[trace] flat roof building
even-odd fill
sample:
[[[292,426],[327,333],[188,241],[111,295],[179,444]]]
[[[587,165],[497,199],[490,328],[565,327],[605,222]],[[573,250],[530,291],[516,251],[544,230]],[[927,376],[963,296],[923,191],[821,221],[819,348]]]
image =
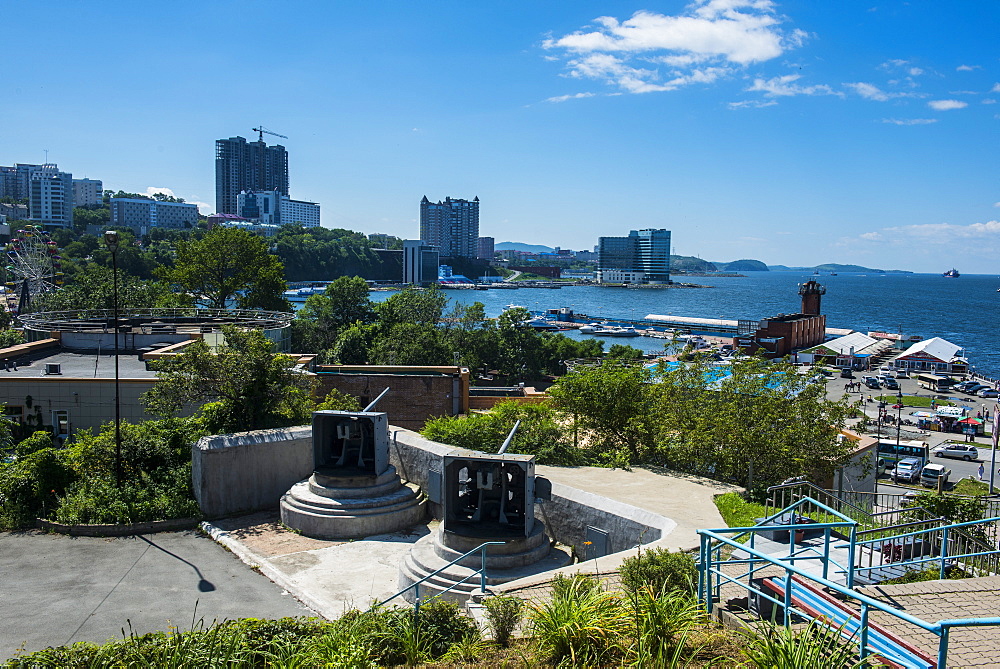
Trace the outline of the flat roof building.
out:
[[[631,230],[628,237],[600,237],[598,245],[598,264],[597,279],[599,283],[651,284],[670,284],[670,252],[671,234],[669,230],[661,229]]]
[[[110,198],[110,226],[130,227],[137,235],[146,235],[152,228],[187,229],[195,227],[198,221],[198,208],[194,204],[166,202],[141,198]]]
[[[85,178],[81,179],[73,179],[74,201],[74,206],[78,207],[82,206],[99,205],[103,203],[103,184],[101,180]]]

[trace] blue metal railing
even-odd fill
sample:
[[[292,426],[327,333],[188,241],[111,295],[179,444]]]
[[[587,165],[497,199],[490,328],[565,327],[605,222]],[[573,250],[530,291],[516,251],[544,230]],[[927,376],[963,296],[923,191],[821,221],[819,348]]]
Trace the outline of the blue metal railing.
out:
[[[946,668],[950,629],[957,627],[1000,626],[1000,617],[951,619],[928,622],[858,592],[853,587],[853,571],[871,568],[854,568],[854,557],[858,545],[881,543],[894,540],[915,541],[911,537],[936,532],[940,534],[940,551],[937,555],[890,563],[895,566],[936,562],[940,565],[942,579],[948,562],[996,554],[1000,551],[977,551],[969,553],[949,553],[949,535],[962,528],[1000,521],[998,517],[909,532],[895,536],[857,542],[857,522],[852,520],[790,525],[770,525],[766,524],[786,513],[792,513],[804,504],[811,504],[839,518],[847,517],[810,498],[803,498],[795,504],[763,520],[760,526],[698,530],[701,540],[699,563],[698,595],[710,615],[723,584],[735,585],[760,598],[782,607],[785,626],[789,624],[793,612],[810,619],[810,614],[793,606],[793,574],[856,601],[860,604],[858,642],[860,658],[873,654],[868,642],[868,622],[870,609],[878,610],[938,636],[937,667]],[[851,526],[848,548],[850,559],[845,586],[828,579],[828,569],[825,563],[822,576],[810,573],[795,564],[796,560],[815,558],[799,557],[792,547],[794,542],[790,533],[788,556],[780,556],[763,553],[754,546],[753,536],[758,532],[780,530],[793,532],[797,529],[823,529],[826,535],[824,555],[829,555],[830,532],[836,527]],[[784,569],[782,600],[752,584],[753,573],[768,567]],[[721,559],[721,550],[726,546],[747,553],[748,559]],[[750,568],[744,573],[733,576],[724,572],[721,566],[748,563]],[[748,534],[750,538],[745,544],[737,541]]]
[[[373,608],[382,606],[411,590],[414,590],[414,609],[417,613],[421,604],[420,585],[435,576],[466,558],[478,552],[481,556],[481,567],[462,579],[427,600],[431,601],[449,592],[478,574],[480,578],[480,590],[485,592],[487,583],[486,571],[487,547],[493,545],[504,545],[506,542],[486,542],[464,554],[447,564],[424,577],[388,598],[375,604]]]

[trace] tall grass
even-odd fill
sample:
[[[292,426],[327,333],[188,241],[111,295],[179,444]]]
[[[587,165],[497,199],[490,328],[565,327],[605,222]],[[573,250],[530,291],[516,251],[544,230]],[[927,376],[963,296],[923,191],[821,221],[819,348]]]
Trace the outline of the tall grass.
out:
[[[855,669],[872,666],[867,660],[858,660],[856,648],[841,638],[841,629],[828,627],[812,620],[808,626],[799,630],[778,626],[762,624],[752,629],[739,630],[744,641],[741,649],[742,655],[752,666],[770,669],[828,669],[832,668]]]
[[[621,641],[629,631],[629,618],[618,597],[601,589],[591,579],[578,578],[565,580],[548,603],[533,606],[529,614],[532,634],[541,659],[556,664],[568,664],[572,666],[599,666],[615,664],[622,655]]]

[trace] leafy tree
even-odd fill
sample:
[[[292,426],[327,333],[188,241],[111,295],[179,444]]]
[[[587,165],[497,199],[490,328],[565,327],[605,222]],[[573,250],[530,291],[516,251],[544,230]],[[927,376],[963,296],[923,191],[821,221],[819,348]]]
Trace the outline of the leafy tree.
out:
[[[573,446],[566,428],[560,423],[554,410],[547,404],[525,404],[515,401],[499,402],[489,413],[431,419],[425,425],[421,433],[425,438],[459,447],[488,452],[497,452],[518,419],[522,421],[507,452],[535,455],[540,464],[571,466],[586,464],[585,453]]]
[[[444,343],[440,331],[436,328],[418,324],[405,322],[395,324],[383,329],[381,333],[368,349],[369,363],[377,365],[439,365],[452,363],[451,355]]]
[[[267,241],[247,231],[235,228],[217,227],[198,240],[177,241],[175,265],[156,272],[159,276],[180,286],[182,290],[213,308],[224,308],[234,299],[241,308],[258,308],[280,310],[288,310],[288,304],[282,295],[285,285],[281,260],[269,253]]]
[[[653,450],[656,434],[655,417],[652,410],[656,393],[647,370],[640,365],[622,363],[616,360],[607,360],[598,365],[578,367],[571,373],[560,379],[548,390],[557,409],[573,416],[574,428],[583,431],[586,442],[596,455],[610,464],[625,466],[646,461]]]
[[[202,414],[209,430],[233,432],[307,423],[312,404],[310,400],[311,379],[295,370],[293,358],[272,352],[272,343],[261,332],[241,330],[233,326],[223,326],[225,342],[213,351],[203,340],[195,342],[174,358],[155,363],[160,382],[143,395],[143,401],[152,412],[164,416],[171,415],[185,406],[208,401],[212,403],[202,408]]]
[[[364,279],[357,277],[340,277],[327,286],[324,293],[310,296],[297,314],[300,342],[296,350],[323,351],[333,346],[341,330],[355,323],[367,324],[375,320],[374,304],[370,301],[368,286]]]
[[[408,287],[394,294],[375,307],[380,322],[387,327],[399,324],[436,325],[441,319],[448,299],[443,290],[436,286],[426,289]]]
[[[58,290],[40,297],[33,308],[37,311],[100,309],[114,309],[114,293],[113,270],[96,264],[88,264],[72,276],[72,280]],[[118,282],[119,309],[190,306],[191,302],[190,298],[184,294],[172,292],[168,283],[141,279],[119,271]]]
[[[369,351],[372,340],[376,337],[377,325],[364,325],[360,323],[355,323],[342,330],[331,352],[332,360],[340,364],[366,364],[369,358]]]
[[[5,348],[25,343],[25,337],[21,331],[7,328],[7,329],[0,330],[0,348]]]
[[[354,411],[360,411],[362,407],[358,401],[354,396],[342,392],[333,387],[322,401],[317,404],[315,408],[316,411],[327,410]]]
[[[654,413],[658,418],[660,443],[657,458],[673,466],[708,473],[717,478],[737,481],[757,496],[768,486],[795,475],[827,476],[847,457],[850,446],[837,438],[850,408],[846,400],[832,402],[825,399],[822,387],[810,383],[789,364],[771,362],[758,358],[732,363],[726,370],[709,364],[703,355],[694,361],[671,370],[660,369]]]

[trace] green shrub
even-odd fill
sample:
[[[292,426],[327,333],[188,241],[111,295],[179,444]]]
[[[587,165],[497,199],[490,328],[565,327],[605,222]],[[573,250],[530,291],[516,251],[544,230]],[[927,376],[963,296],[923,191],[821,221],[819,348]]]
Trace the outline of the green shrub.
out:
[[[581,596],[592,591],[600,591],[600,582],[589,574],[581,573],[575,573],[568,576],[560,573],[555,576],[551,583],[552,593],[552,598],[567,598],[577,596]]]
[[[627,591],[636,592],[650,587],[655,592],[671,593],[676,592],[692,593],[697,579],[697,569],[693,557],[683,552],[671,553],[668,549],[654,549],[641,551],[637,556],[626,558],[623,562],[619,572],[622,585]]]
[[[73,470],[67,465],[64,452],[51,448],[44,448],[19,458],[12,463],[0,464],[0,529],[15,529],[33,526],[35,518],[46,515],[58,506],[58,497],[74,479]]]
[[[521,619],[524,606],[524,601],[519,598],[510,596],[487,597],[483,602],[485,607],[487,621],[493,636],[494,641],[502,647],[507,647],[510,639]]]
[[[30,435],[15,445],[14,452],[17,457],[21,458],[46,448],[53,448],[54,446],[52,435],[49,431],[44,430],[40,430],[34,432]]]

